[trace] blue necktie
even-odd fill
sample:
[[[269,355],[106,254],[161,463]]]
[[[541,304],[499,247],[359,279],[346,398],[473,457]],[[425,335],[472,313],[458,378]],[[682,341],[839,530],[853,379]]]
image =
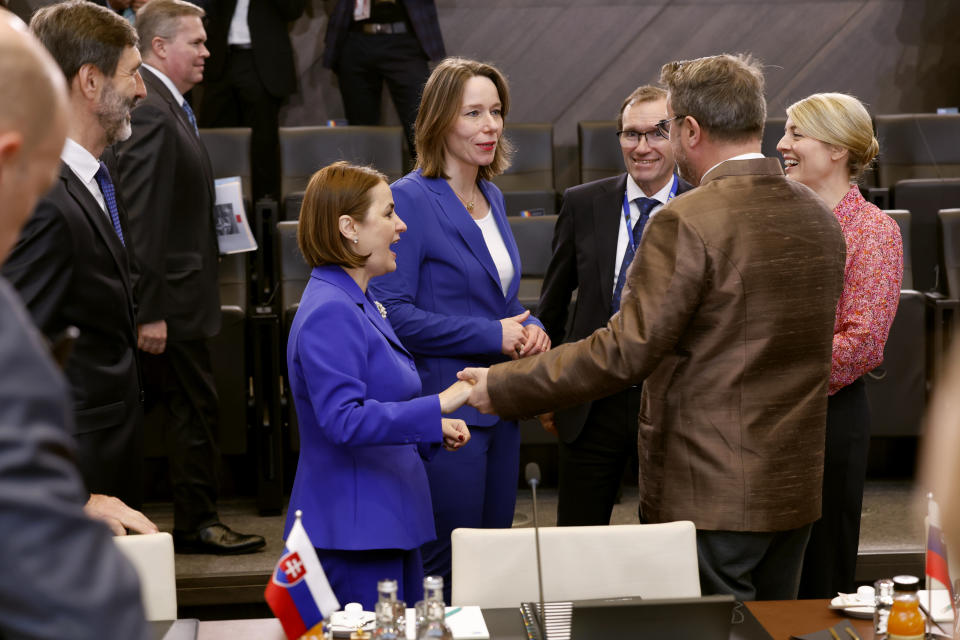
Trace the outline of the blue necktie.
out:
[[[640,240],[651,210],[660,204],[659,200],[642,197],[634,200],[638,205],[641,214],[632,230],[633,243],[627,245],[620,268],[613,296],[612,307],[612,313],[619,311],[622,291],[625,283],[627,271],[635,255],[635,247],[639,247]]]
[[[118,208],[116,198],[115,188],[105,164],[101,160],[99,168],[95,175],[95,178],[100,188],[115,231],[122,244],[125,246],[125,242],[120,224]]]
[[[190,122],[194,129],[196,134],[199,136],[199,132],[196,118],[194,113],[188,102],[185,99],[181,106],[185,112],[189,122]]]

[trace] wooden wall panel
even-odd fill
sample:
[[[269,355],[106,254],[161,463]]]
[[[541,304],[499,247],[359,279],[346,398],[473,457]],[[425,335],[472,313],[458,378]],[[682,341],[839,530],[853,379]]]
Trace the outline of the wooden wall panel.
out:
[[[766,64],[769,113],[778,116],[790,102],[817,91],[848,91],[866,101],[876,113],[932,111],[941,106],[960,105],[960,50],[957,35],[960,24],[960,1],[949,0],[437,0],[448,54],[479,58],[496,64],[510,77],[513,105],[509,120],[520,122],[544,121],[554,123],[559,188],[576,183],[576,123],[583,119],[612,119],[621,100],[637,85],[656,80],[663,62],[723,52],[752,52]],[[334,75],[320,67],[326,21],[322,0],[314,0],[306,15],[292,27],[302,89],[285,108],[282,118],[285,124],[317,124],[343,115]],[[398,123],[387,97],[383,98],[387,124]]]

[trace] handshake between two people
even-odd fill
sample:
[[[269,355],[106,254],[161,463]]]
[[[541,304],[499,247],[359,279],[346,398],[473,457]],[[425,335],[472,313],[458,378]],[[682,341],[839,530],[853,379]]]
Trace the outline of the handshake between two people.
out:
[[[473,407],[486,414],[495,413],[487,388],[487,380],[488,368],[468,367],[457,373],[458,381],[440,393],[441,413],[446,414],[454,412],[465,404]],[[550,338],[542,328],[536,324],[522,325],[531,316],[528,310],[517,316],[502,319],[503,353],[515,359],[531,356],[547,351],[551,348]],[[466,444],[470,437],[467,427],[463,420],[447,418],[442,418],[445,449],[453,451]]]
[[[467,404],[476,408],[485,413],[493,413],[491,404],[486,389],[486,379],[488,368],[468,368],[458,373],[458,381],[454,383],[439,393],[439,397],[442,415],[452,413]],[[470,440],[470,434],[466,424],[462,419],[442,417],[443,447],[450,451],[454,451],[465,445]]]

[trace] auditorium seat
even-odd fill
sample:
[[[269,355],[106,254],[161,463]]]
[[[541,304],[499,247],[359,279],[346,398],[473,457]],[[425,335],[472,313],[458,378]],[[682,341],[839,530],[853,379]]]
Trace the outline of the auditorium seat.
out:
[[[624,172],[624,163],[621,148],[616,136],[616,121],[578,121],[579,160],[580,164],[580,184],[603,178],[618,175]]]
[[[161,532],[153,534],[142,534],[111,537],[117,547],[132,564],[139,578],[141,593],[145,616],[148,621],[173,620],[177,619],[177,602],[174,549],[171,533]]]
[[[297,233],[298,223],[294,221],[278,222],[277,229],[280,292],[281,336],[279,346],[284,395],[283,408],[285,412],[284,422],[289,426],[292,450],[299,451],[298,423],[286,373],[286,357],[287,339],[293,319],[299,306],[299,301],[310,277],[311,270],[302,256],[297,244]]]
[[[960,145],[956,144],[960,137],[960,114],[931,114],[909,114],[877,115],[875,121],[880,150],[877,163],[877,187],[890,187],[902,180],[918,178],[960,178]],[[898,203],[897,208],[909,208]]]
[[[777,150],[777,145],[783,136],[786,117],[768,117],[765,123],[762,139],[761,150],[764,156],[781,159],[783,158]]]
[[[518,295],[520,302],[528,309],[535,313],[538,304],[542,283],[552,255],[551,247],[554,229],[557,218],[556,214],[543,216],[519,217],[508,218],[519,251],[522,273]]]
[[[208,341],[219,406],[219,428],[218,441],[222,454],[239,454],[247,452],[247,414],[248,400],[247,339],[248,279],[247,269],[248,253],[220,256],[219,277],[221,304],[221,328],[219,333]]]
[[[900,230],[903,248],[903,273],[901,289],[914,289],[912,267],[911,244],[910,246],[911,236],[910,228],[911,220],[911,216],[909,211],[904,209],[896,210],[884,210],[884,212],[896,221]]]
[[[923,294],[914,290],[901,290],[899,306],[885,346],[882,364],[864,376],[871,409],[871,436],[919,436],[925,405],[927,375],[926,356],[926,302]]]
[[[310,126],[306,127],[280,127],[281,178],[281,201],[285,202],[290,194],[304,191],[311,176],[318,170],[336,161],[345,160],[355,164],[371,165],[386,175],[389,181],[396,180],[403,175],[402,132],[401,127],[355,126],[331,127]],[[284,212],[284,220],[296,219],[297,213]]]
[[[540,551],[542,560],[544,600],[550,601],[637,596],[648,598],[700,597],[695,527],[691,521],[658,524],[562,527],[545,527],[540,529]],[[539,600],[534,528],[491,529],[459,529],[452,532],[452,606],[474,605],[490,608],[518,607],[519,603]]]
[[[944,293],[946,285],[939,276],[940,269],[937,214],[938,210],[960,207],[960,177],[949,179],[912,179],[899,181],[893,186],[892,197],[894,208],[909,210],[911,215],[911,245],[914,288],[921,291],[935,290]]]
[[[928,342],[929,371],[932,378],[937,379],[944,369],[946,360],[951,352],[951,344],[960,326],[960,208],[941,209],[938,213],[938,242],[941,271],[941,292],[927,294],[929,318],[928,327],[931,332]]]
[[[250,150],[251,129],[239,127],[237,128],[206,128],[200,129],[200,136],[207,151],[215,179],[236,176],[242,177],[242,193],[248,204],[247,210],[250,211],[249,203],[252,197]]]
[[[492,180],[504,194],[507,216],[521,215],[521,211],[535,211],[547,215],[556,214],[557,194],[554,186],[553,167],[553,131],[551,123],[526,123],[506,126],[505,135],[512,143],[515,150],[510,167],[502,174]]]

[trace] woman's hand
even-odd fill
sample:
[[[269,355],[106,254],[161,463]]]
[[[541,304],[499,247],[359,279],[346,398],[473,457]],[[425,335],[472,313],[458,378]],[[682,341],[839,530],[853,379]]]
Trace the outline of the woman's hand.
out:
[[[524,327],[525,338],[524,339],[524,345],[517,357],[521,358],[547,351],[551,348],[551,341],[548,335],[540,326],[532,323]]]
[[[530,311],[526,310],[521,314],[508,318],[500,319],[502,330],[502,353],[509,356],[513,359],[519,358],[526,338],[525,328],[522,324],[530,316]]]
[[[461,407],[467,400],[470,394],[472,387],[472,383],[467,381],[459,380],[439,393],[441,409],[441,413],[446,414],[452,413]]]
[[[443,443],[444,448],[450,451],[455,451],[467,443],[470,439],[470,434],[465,422],[461,419],[441,418],[442,425]]]

